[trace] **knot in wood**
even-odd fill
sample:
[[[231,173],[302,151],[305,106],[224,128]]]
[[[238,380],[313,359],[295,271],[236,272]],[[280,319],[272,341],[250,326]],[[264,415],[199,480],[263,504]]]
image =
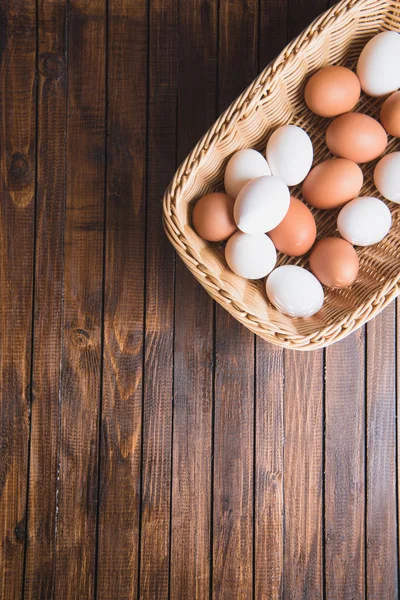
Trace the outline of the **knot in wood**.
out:
[[[29,158],[25,155],[21,153],[15,153],[12,157],[10,167],[10,176],[12,182],[20,184],[26,182],[28,183],[30,179],[30,163]]]
[[[81,347],[85,347],[89,344],[90,340],[90,336],[88,332],[83,329],[79,328],[75,330],[74,335],[76,344]]]
[[[16,525],[16,526],[14,530],[14,534],[16,539],[18,543],[24,543],[25,537],[25,528],[23,520]]]
[[[47,78],[52,79],[58,79],[62,77],[64,73],[64,62],[61,56],[54,53],[43,53],[40,58],[40,70],[43,75]]]

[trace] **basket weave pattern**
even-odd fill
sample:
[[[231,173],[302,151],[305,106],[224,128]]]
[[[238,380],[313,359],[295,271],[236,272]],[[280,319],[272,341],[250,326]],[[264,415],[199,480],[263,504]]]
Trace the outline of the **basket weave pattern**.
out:
[[[240,148],[254,148],[264,152],[267,139],[278,126],[289,123],[301,126],[311,137],[314,148],[314,165],[331,156],[325,144],[325,131],[330,120],[315,116],[305,105],[303,97],[305,83],[310,74],[327,64],[342,64],[354,69],[362,48],[372,36],[386,29],[400,31],[400,0],[385,1],[369,0],[344,0],[316,20],[278,56],[221,116],[180,166],[164,196],[164,226],[169,239],[189,269],[210,295],[250,330],[274,344],[300,350],[310,350],[326,346],[344,337],[375,316],[399,294],[400,264],[400,206],[387,202],[392,212],[393,224],[390,233],[381,243],[357,250],[360,260],[360,272],[357,280],[351,287],[340,290],[325,289],[325,304],[318,314],[307,319],[291,318],[279,312],[268,302],[263,281],[248,281],[232,273],[225,263],[223,247],[210,244],[199,237],[191,226],[191,213],[194,202],[206,193],[223,189],[223,173],[229,157]],[[312,210],[317,222],[318,238],[336,234],[337,211]],[[378,118],[382,100],[368,97],[363,94],[355,110]],[[362,166],[365,182],[361,194],[379,196],[372,180],[376,161]],[[309,257],[293,258],[278,254],[278,264],[307,264]],[[386,153],[399,149],[399,141],[390,137]],[[301,198],[301,187],[291,188],[291,194]]]

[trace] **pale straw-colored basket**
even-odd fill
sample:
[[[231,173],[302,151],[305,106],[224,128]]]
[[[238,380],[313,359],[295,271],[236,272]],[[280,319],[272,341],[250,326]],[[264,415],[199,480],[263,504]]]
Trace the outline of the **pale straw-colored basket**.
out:
[[[248,281],[232,273],[225,262],[223,247],[205,242],[194,231],[191,224],[191,213],[194,202],[205,193],[223,189],[223,172],[229,157],[240,148],[254,148],[264,152],[267,139],[277,126],[289,123],[297,124],[307,131],[313,141],[316,165],[330,155],[325,144],[325,131],[329,120],[314,116],[303,101],[304,85],[310,74],[327,64],[343,64],[354,69],[361,50],[369,39],[382,30],[400,30],[400,0],[344,0],[318,18],[271,63],[239,98],[230,106],[201,140],[179,168],[164,196],[164,224],[167,235],[179,255],[196,278],[216,301],[253,332],[276,345],[299,350],[310,350],[326,346],[344,337],[375,316],[399,294],[400,262],[400,206],[389,203],[394,223],[389,234],[380,244],[357,249],[360,260],[360,272],[357,280],[351,287],[339,291],[325,288],[325,303],[318,315],[305,319],[292,318],[279,313],[267,300],[264,281]],[[337,211],[313,210],[317,223],[319,238],[336,234]],[[382,100],[363,96],[355,110],[378,118]],[[363,165],[364,185],[361,195],[378,195],[372,178],[375,162]],[[308,256],[296,260],[280,254],[277,263],[307,265]],[[386,153],[399,148],[399,140],[390,138]],[[301,187],[290,188],[292,194],[301,198]]]

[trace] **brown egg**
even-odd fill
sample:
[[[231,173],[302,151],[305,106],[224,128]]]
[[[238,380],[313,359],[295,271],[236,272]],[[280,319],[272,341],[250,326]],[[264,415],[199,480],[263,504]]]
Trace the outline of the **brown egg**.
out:
[[[316,226],[314,218],[308,207],[302,202],[296,198],[291,197],[288,211],[286,215],[279,225],[267,234],[272,240],[277,250],[291,256],[300,256],[306,253],[312,246],[316,237]]]
[[[303,195],[307,202],[314,207],[322,209],[331,209],[339,207],[343,205],[358,195],[363,184],[363,174],[359,166],[355,163],[349,160],[341,158],[337,158],[324,161],[312,169],[304,181],[302,188]]]
[[[312,272],[322,284],[331,288],[342,288],[351,285],[355,280],[358,274],[359,264],[358,254],[350,243],[341,238],[328,237],[317,242],[310,255],[310,268]]]
[[[391,95],[386,99],[382,105],[380,114],[380,118],[381,122],[387,133],[395,137],[400,137],[400,90]]]
[[[333,117],[347,112],[352,110],[359,100],[361,89],[360,82],[356,74],[349,69],[341,66],[328,66],[316,72],[308,81],[305,88],[305,101],[308,107],[316,114],[323,117]]]
[[[387,135],[385,131],[378,121],[367,115],[360,113],[346,113],[333,120],[328,127],[326,133],[326,142],[329,149],[334,155],[348,159],[358,163],[364,163],[373,160],[382,154],[386,147],[387,143]]]
[[[234,200],[229,196],[223,193],[211,193],[199,199],[194,207],[192,215],[193,224],[194,228],[199,235],[207,241],[216,242],[220,242],[225,240],[235,232],[237,228],[233,216],[233,210]]]

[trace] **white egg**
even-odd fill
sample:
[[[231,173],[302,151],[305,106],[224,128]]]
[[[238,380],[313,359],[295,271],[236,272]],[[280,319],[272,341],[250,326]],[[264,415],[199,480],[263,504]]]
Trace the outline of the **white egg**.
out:
[[[225,250],[225,257],[228,265],[234,273],[248,279],[259,279],[264,277],[271,272],[276,263],[276,250],[270,238],[263,233],[254,235],[251,235],[238,231],[228,240]]]
[[[360,80],[362,89],[366,94],[376,97],[384,95],[397,90],[400,86],[400,34],[394,31],[385,31],[375,36],[366,44],[359,57],[357,65],[357,74]]]
[[[287,185],[280,179],[273,176],[264,176],[253,180],[245,185],[239,194],[235,202],[234,209],[234,218],[237,225],[240,230],[248,234],[264,233],[273,229],[282,221],[288,210],[290,202],[290,195]]]
[[[235,153],[230,159],[226,167],[224,181],[226,193],[230,196],[235,199],[241,190],[247,183],[253,179],[263,176],[272,175],[269,166],[263,155],[255,150],[251,149],[244,149]]]
[[[266,284],[266,291],[269,299],[276,308],[287,315],[294,317],[307,317],[311,316],[320,310],[324,301],[324,294],[322,286],[318,280],[312,273],[301,267],[292,265],[284,265],[274,270],[267,279]]]
[[[313,148],[312,143],[307,133],[299,127],[292,125],[286,125],[276,129],[267,142],[266,155],[272,174],[279,177],[288,185],[296,185],[304,180],[311,168],[313,159]]]
[[[387,199],[400,204],[400,152],[394,152],[383,157],[377,164],[374,171],[374,182],[379,192]]]
[[[368,246],[379,242],[386,236],[390,229],[391,225],[391,214],[389,209],[383,201],[373,197],[359,197],[346,204],[341,210],[338,216],[337,223],[338,229],[342,237],[352,244],[360,246]]]

